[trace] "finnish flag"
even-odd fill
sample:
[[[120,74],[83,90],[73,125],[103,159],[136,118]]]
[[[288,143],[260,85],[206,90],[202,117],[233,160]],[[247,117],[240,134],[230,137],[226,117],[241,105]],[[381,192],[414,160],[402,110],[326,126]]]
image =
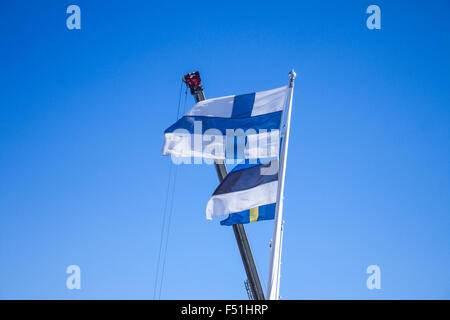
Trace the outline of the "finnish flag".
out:
[[[275,211],[275,206],[278,187],[278,160],[273,160],[265,164],[245,164],[237,165],[225,178],[219,185],[208,202],[206,210],[206,216],[208,220],[215,216],[220,216],[230,214],[229,221],[222,223],[226,225],[250,222],[261,220],[273,219]]]
[[[285,86],[279,88],[266,91],[240,95],[236,95],[210,99],[198,102],[191,110],[165,131],[165,139],[162,154],[178,157],[196,157],[214,159],[234,158],[234,146],[228,148],[230,133],[245,132],[245,147],[241,158],[250,159],[275,157],[278,153],[279,145],[279,131],[282,120],[284,107],[289,87]]]

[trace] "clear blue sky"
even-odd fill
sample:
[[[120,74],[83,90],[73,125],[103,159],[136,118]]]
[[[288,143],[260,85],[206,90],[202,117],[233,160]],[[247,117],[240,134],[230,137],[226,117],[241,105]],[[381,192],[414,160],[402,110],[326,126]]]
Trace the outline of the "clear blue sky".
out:
[[[0,16],[0,298],[123,299],[152,299],[170,158],[160,156],[164,130],[175,121],[181,75],[198,69],[202,73],[207,98],[265,90],[287,84],[289,69],[297,70],[285,196],[285,231],[281,285],[283,299],[450,299],[450,84],[449,1],[132,1],[10,1],[3,1]],[[161,299],[247,299],[244,285],[245,275],[231,228],[205,220],[205,206],[218,181],[212,165],[179,167],[173,215]],[[266,285],[272,222],[259,222],[246,227],[265,289]],[[82,290],[66,290],[66,267],[73,264],[81,266]],[[367,30],[365,9],[373,3],[381,6],[381,30]],[[81,30],[66,29],[66,7],[72,3],[81,6]],[[366,267],[373,264],[381,267],[381,290],[366,289]],[[193,106],[193,98],[188,96],[187,108]]]

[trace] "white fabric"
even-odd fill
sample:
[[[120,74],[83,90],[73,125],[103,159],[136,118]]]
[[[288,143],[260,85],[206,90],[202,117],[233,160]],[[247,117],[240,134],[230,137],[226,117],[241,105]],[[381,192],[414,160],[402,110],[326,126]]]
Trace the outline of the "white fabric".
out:
[[[213,216],[220,216],[250,209],[259,206],[270,204],[276,202],[277,191],[278,185],[278,181],[275,181],[266,183],[250,189],[217,195],[212,196],[207,205],[206,212],[206,218],[211,220]]]
[[[234,94],[233,96],[229,96],[217,98],[209,99],[201,101],[194,105],[194,106],[185,116],[200,116],[219,117],[230,118],[232,114],[234,99]]]
[[[288,86],[284,86],[279,88],[255,93],[255,99],[252,111],[251,116],[256,116],[283,110],[284,108],[288,90]],[[234,95],[228,96],[210,99],[198,102],[185,116],[200,116],[217,117],[230,118],[233,110]]]
[[[165,138],[162,155],[170,155],[174,157],[196,157],[208,159],[225,159],[225,150],[224,135],[202,135],[190,134],[185,129],[186,133],[179,132],[165,133]]]
[[[283,111],[288,91],[288,86],[284,86],[279,88],[260,92],[256,92],[255,96],[255,100],[251,115],[252,117],[264,114],[279,111]]]
[[[270,158],[278,156],[279,149],[280,145],[280,137],[279,130],[269,130],[271,131],[260,132],[257,134],[247,135],[247,142],[244,151],[244,159],[259,159]]]

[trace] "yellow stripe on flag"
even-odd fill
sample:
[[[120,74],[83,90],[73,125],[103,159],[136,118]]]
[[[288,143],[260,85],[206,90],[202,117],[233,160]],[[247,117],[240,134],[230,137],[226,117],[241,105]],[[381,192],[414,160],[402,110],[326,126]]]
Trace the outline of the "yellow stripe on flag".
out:
[[[250,222],[254,222],[258,220],[259,211],[259,207],[255,207],[255,208],[250,209]]]

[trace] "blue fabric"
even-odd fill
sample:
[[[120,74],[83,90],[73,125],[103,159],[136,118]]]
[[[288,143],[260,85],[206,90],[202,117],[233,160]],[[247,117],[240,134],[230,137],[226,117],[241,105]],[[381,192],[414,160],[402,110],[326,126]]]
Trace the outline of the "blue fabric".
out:
[[[229,226],[236,224],[246,224],[250,222],[250,210],[246,210],[241,212],[231,214],[224,220],[220,221],[220,225]],[[273,220],[275,215],[276,203],[265,205],[259,207],[259,212],[257,221],[268,220]]]
[[[247,159],[243,160],[243,162],[237,164],[230,172],[232,172],[249,168],[263,164],[266,164],[270,162],[267,160],[263,160],[264,162],[260,161],[262,160],[258,158],[259,159]],[[255,162],[256,160],[256,163],[249,163],[251,162]]]
[[[212,195],[216,195],[234,192],[250,189],[258,186],[278,180],[278,171],[274,174],[270,175],[265,175],[261,174],[261,169],[264,168],[270,167],[272,162],[265,164],[255,165],[248,167],[245,165],[242,167],[246,167],[240,170],[233,170],[232,172],[228,173],[224,180],[221,182]]]
[[[278,111],[276,112],[270,113],[252,117],[242,118],[222,118],[216,117],[194,116],[184,116],[166,130],[165,133],[173,132],[178,129],[186,129],[189,133],[194,134],[194,121],[202,121],[202,134],[209,129],[218,129],[224,136],[226,133],[226,129],[241,129],[245,131],[249,129],[253,129],[257,131],[261,129],[265,129],[270,130],[279,129],[282,116],[282,111]]]
[[[255,93],[249,93],[251,94],[238,95],[234,97],[234,100],[232,114],[231,118],[246,118],[251,117],[251,115],[255,99]]]

